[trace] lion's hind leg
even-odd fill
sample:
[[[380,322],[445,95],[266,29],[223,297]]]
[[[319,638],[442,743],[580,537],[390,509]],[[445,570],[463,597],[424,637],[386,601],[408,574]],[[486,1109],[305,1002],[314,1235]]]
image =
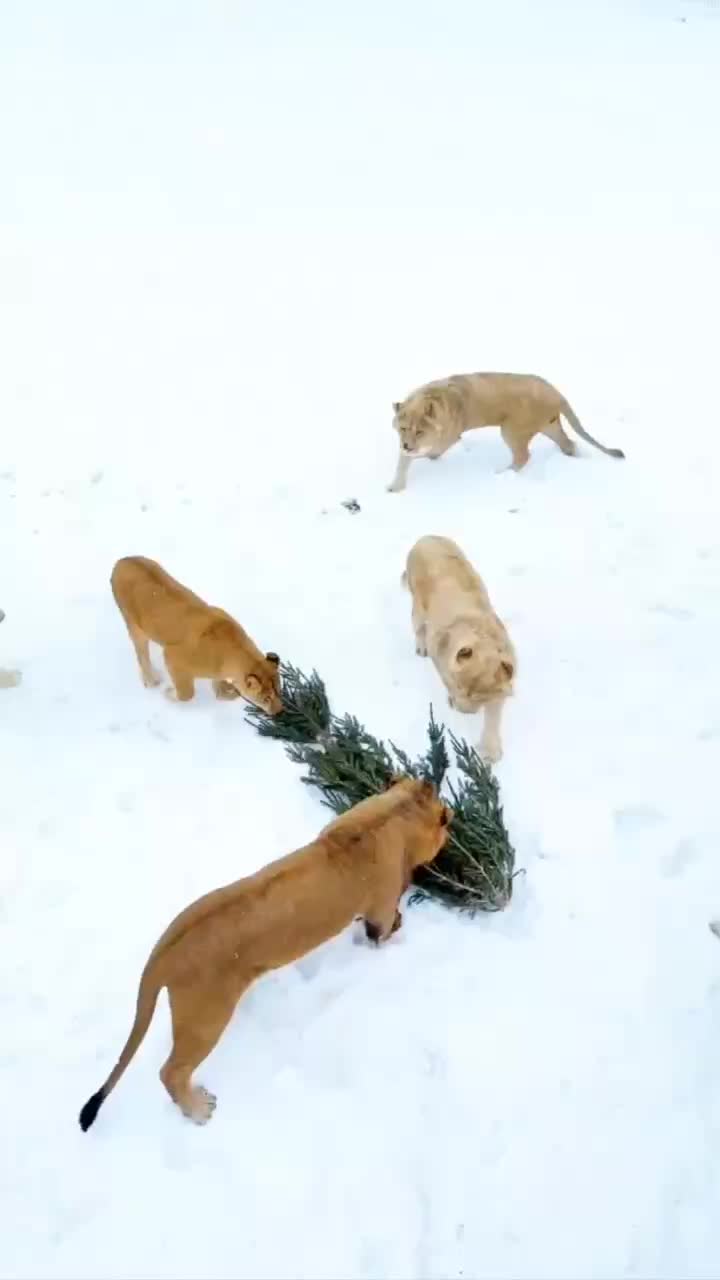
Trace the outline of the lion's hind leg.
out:
[[[217,990],[204,983],[192,986],[169,987],[168,992],[172,1019],[173,1046],[170,1054],[160,1073],[161,1080],[173,1100],[180,1108],[184,1115],[197,1124],[205,1124],[211,1117],[216,1107],[216,1097],[200,1085],[192,1085],[192,1073],[206,1059],[218,1042],[232,1016],[242,991],[222,987]]]
[[[565,455],[571,457],[576,456],[577,452],[576,445],[566,433],[558,415],[542,428],[542,433],[556,444]]]

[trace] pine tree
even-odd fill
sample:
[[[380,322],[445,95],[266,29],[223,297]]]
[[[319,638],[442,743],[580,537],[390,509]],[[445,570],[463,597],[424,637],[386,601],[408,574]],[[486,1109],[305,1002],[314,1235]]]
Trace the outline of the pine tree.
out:
[[[449,733],[457,771],[456,781],[447,779],[451,764],[446,745],[444,727],[435,721],[431,707],[428,729],[428,747],[424,755],[414,760],[391,742],[387,747],[350,714],[340,717],[332,715],[324,684],[315,670],[309,677],[290,664],[281,668],[284,710],[273,718],[255,707],[246,708],[246,716],[260,734],[283,741],[289,758],[304,767],[303,782],[320,790],[322,802],[337,814],[387,787],[392,777],[400,773],[432,780],[444,793],[454,812],[448,843],[432,864],[416,869],[412,899],[433,898],[468,912],[502,910],[511,900],[515,853],[505,828],[497,780],[470,745]]]

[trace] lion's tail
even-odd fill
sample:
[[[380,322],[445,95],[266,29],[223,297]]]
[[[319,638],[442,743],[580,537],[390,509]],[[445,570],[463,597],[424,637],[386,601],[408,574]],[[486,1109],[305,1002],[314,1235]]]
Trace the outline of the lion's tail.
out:
[[[103,1085],[84,1105],[79,1115],[79,1123],[85,1133],[93,1123],[101,1106],[121,1077],[137,1051],[149,1028],[162,984],[147,965],[141,979],[137,999],[136,1016],[127,1040],[116,1065]]]
[[[595,447],[606,455],[616,458],[625,459],[625,454],[620,448],[610,448],[603,445],[588,433],[567,401],[563,399],[561,411],[578,436]]]

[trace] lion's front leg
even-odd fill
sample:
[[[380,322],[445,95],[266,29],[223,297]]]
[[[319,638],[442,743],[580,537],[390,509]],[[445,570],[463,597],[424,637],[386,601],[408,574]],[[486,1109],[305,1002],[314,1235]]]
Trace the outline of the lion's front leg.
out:
[[[407,455],[400,446],[395,474],[393,479],[387,487],[388,492],[396,493],[403,491],[406,487],[407,481],[407,477],[412,458]]]
[[[500,731],[500,724],[505,698],[497,698],[487,703],[484,708],[483,731],[478,750],[483,761],[488,764],[496,764],[502,757],[502,747]]]
[[[414,604],[412,612],[412,625],[415,637],[417,656],[428,657],[427,638],[427,621],[422,611]]]

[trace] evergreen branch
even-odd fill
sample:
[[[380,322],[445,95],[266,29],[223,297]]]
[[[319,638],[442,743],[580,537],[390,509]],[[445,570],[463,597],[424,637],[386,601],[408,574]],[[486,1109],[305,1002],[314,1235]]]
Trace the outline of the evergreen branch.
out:
[[[256,707],[246,709],[246,716],[260,734],[282,740],[290,760],[305,767],[302,783],[319,788],[322,803],[338,814],[370,796],[384,791],[397,773],[431,779],[439,790],[445,783],[454,814],[447,843],[433,863],[416,869],[410,902],[429,897],[470,913],[501,910],[510,903],[514,873],[514,852],[505,827],[497,780],[470,744],[449,734],[459,776],[456,782],[446,781],[450,760],[445,741],[445,729],[435,721],[431,707],[428,729],[428,749],[415,761],[393,743],[389,747],[369,733],[354,715],[332,716],[323,681],[314,670],[309,678],[288,663],[281,668],[284,711],[272,719]]]

